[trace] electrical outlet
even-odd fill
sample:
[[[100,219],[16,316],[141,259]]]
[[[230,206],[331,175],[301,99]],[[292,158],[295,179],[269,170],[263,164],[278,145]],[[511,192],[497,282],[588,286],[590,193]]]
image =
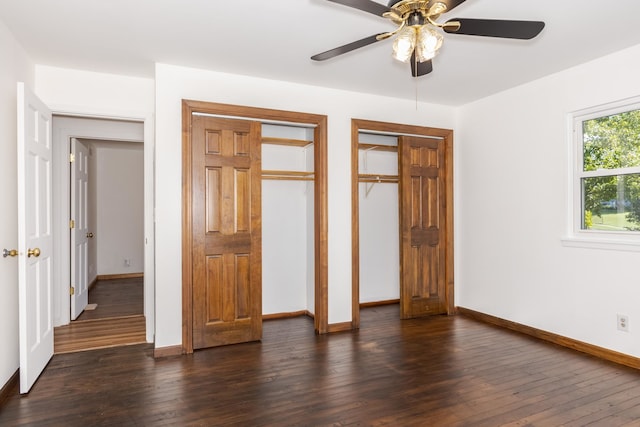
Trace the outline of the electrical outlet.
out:
[[[621,331],[628,332],[629,330],[629,321],[628,316],[619,314],[617,316],[617,329]]]

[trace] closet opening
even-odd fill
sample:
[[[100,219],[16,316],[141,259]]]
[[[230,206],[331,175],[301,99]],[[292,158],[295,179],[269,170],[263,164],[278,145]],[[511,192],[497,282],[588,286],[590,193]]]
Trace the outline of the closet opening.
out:
[[[261,140],[262,168],[262,266],[263,320],[306,315],[313,318],[315,314],[315,285],[314,187],[315,176],[314,163],[314,127],[290,124],[263,123]]]
[[[369,131],[360,131],[358,142],[358,178],[359,202],[358,221],[360,230],[359,237],[360,261],[359,265],[361,286],[360,290],[359,303],[363,306],[399,303],[400,296],[399,239],[398,136],[394,135],[374,133]]]
[[[453,231],[452,130],[352,119],[352,125],[352,258],[353,271],[352,280],[352,323],[354,328],[360,327],[360,308],[397,303],[401,319],[436,314],[453,314]]]
[[[327,292],[327,227],[326,116],[294,112],[183,100],[183,353],[191,353],[195,349],[221,345],[202,337],[220,335],[212,329],[234,322],[234,337],[229,343],[261,340],[262,321],[303,315],[312,317],[315,333],[328,333]],[[253,236],[251,247],[239,248],[249,232]],[[260,294],[259,303],[253,300],[246,306],[245,296]],[[250,318],[253,330],[250,335],[243,329]],[[228,313],[240,313],[236,319]]]

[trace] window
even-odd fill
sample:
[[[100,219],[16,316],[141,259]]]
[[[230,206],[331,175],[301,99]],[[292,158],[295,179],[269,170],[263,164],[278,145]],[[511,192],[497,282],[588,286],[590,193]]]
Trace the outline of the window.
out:
[[[605,106],[587,111],[579,112],[573,115],[573,130],[575,153],[575,169],[573,181],[573,223],[574,235],[591,238],[601,238],[633,240],[640,244],[640,173],[640,98],[631,101]]]

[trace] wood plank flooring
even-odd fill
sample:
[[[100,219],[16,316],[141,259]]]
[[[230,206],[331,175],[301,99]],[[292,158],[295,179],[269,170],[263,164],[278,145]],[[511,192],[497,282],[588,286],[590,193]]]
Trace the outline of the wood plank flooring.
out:
[[[145,317],[140,315],[107,318],[75,322],[68,325],[54,329],[54,353],[58,354],[127,345],[146,343]]]
[[[56,355],[27,397],[11,397],[0,410],[0,425],[23,426],[353,426],[640,426],[640,371],[596,358],[462,316],[446,316],[400,321],[398,305],[362,309],[360,331],[318,336],[313,333],[313,320],[303,317],[264,322],[263,341],[198,351],[191,355],[154,359],[149,344]]]
[[[74,321],[69,324],[54,329],[54,353],[57,354],[118,346],[146,343],[146,330],[145,319],[143,315],[143,278],[129,278],[127,279],[99,280],[90,290],[88,297],[90,303],[98,304],[95,310],[86,310]]]
[[[98,280],[90,289],[88,299],[90,303],[97,303],[96,310],[86,310],[78,317],[76,321],[90,320],[126,316],[139,315],[143,315],[143,277],[137,278]]]

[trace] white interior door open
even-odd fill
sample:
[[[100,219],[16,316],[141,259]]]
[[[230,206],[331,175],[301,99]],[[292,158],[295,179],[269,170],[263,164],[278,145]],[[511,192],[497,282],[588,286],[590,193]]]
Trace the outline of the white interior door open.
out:
[[[71,282],[72,286],[71,297],[71,320],[75,320],[82,312],[88,304],[88,239],[94,236],[89,232],[88,217],[88,180],[89,148],[75,138],[71,138],[71,217],[72,221],[71,232]]]
[[[53,355],[54,338],[52,304],[53,297],[52,274],[53,241],[52,234],[52,115],[50,110],[32,93],[22,83],[18,83],[17,93],[18,105],[17,147],[18,159],[18,203],[19,265],[19,333],[20,355],[20,393],[27,393],[31,388]]]

